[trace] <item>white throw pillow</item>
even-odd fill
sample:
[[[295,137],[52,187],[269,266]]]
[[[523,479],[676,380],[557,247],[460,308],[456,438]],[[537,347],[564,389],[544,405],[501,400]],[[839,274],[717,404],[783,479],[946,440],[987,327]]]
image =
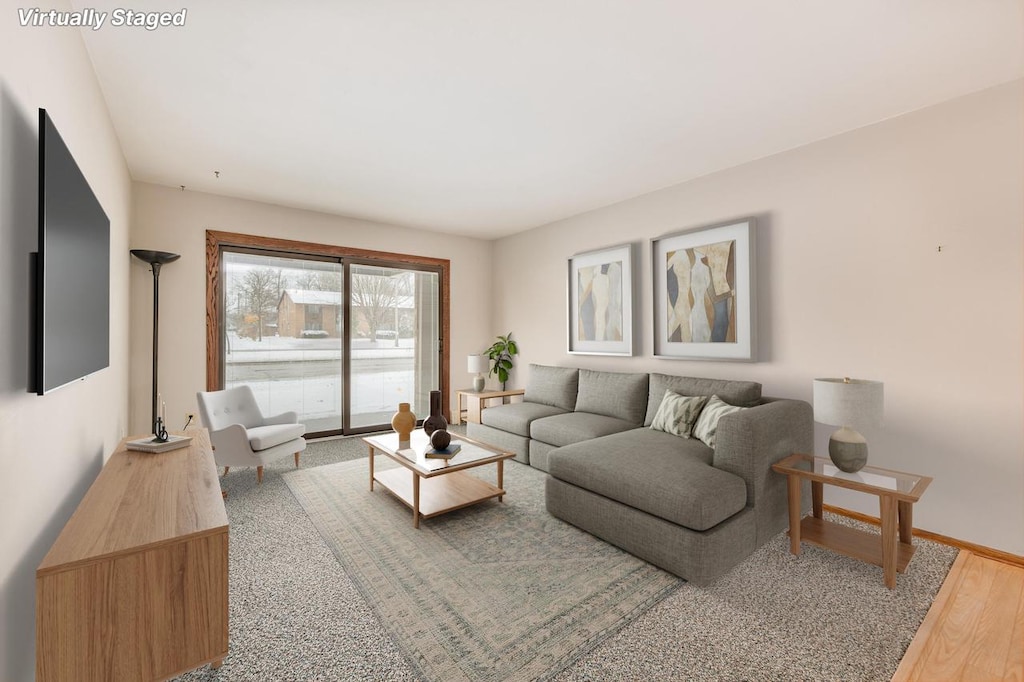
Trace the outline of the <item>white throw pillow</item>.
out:
[[[667,389],[658,410],[649,428],[685,438],[690,438],[694,423],[708,399],[707,396],[684,396]]]
[[[748,408],[730,405],[721,400],[717,395],[713,395],[704,407],[693,428],[693,435],[711,448],[715,448],[716,437],[719,420],[725,415],[737,412]]]

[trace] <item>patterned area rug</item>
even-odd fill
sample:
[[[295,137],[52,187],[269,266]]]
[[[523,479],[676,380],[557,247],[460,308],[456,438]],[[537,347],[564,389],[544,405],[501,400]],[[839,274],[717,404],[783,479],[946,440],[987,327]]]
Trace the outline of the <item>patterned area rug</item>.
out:
[[[549,515],[543,507],[543,472],[510,463],[505,466],[505,502],[489,501],[422,522],[419,530],[412,528],[411,511],[379,486],[370,493],[366,459],[285,473],[284,480],[417,674],[431,680],[540,680],[557,673],[679,588],[684,582]],[[494,465],[473,470],[493,483]],[[378,456],[378,468],[394,465]]]

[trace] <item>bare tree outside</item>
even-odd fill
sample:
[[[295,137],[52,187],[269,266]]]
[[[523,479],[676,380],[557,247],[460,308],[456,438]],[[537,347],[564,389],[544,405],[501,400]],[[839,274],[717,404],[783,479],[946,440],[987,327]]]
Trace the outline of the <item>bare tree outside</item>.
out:
[[[295,280],[297,289],[317,291],[331,291],[340,292],[342,288],[342,276],[340,272],[326,271],[315,271],[307,270],[298,275]]]
[[[356,273],[351,274],[352,298],[353,305],[359,309],[369,328],[370,340],[376,339],[378,330],[386,328],[387,315],[393,315],[396,296],[396,288],[391,278],[377,274]]]
[[[395,346],[399,345],[399,309],[402,299],[412,294],[412,281],[405,273],[395,275],[383,274],[389,271],[361,272],[352,271],[351,278],[351,297],[353,305],[363,315],[368,327],[371,340],[376,340],[378,331],[393,328]]]
[[[277,304],[280,297],[280,287],[286,283],[282,281],[280,269],[260,268],[249,270],[245,275],[240,285],[240,291],[246,315],[253,317],[259,342],[263,340],[264,326],[267,317],[275,314],[277,310]]]

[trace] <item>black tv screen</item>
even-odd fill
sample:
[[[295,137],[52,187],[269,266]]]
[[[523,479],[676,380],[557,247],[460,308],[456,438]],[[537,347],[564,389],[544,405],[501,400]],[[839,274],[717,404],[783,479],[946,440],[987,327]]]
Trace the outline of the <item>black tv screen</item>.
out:
[[[39,109],[39,188],[38,251],[36,270],[35,389],[40,396],[107,367],[109,363],[109,320],[110,244],[109,220],[62,138],[45,110]]]

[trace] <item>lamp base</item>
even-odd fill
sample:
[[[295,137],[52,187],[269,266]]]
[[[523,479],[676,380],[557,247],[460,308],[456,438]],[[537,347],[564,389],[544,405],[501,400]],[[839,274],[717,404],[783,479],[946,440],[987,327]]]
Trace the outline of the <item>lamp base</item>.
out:
[[[832,434],[829,441],[829,455],[836,467],[847,473],[854,473],[862,469],[867,464],[868,452],[866,441],[862,435],[850,428],[844,427]]]
[[[485,378],[479,374],[474,377],[473,384],[473,388],[475,392],[479,393],[483,391],[485,387]]]

